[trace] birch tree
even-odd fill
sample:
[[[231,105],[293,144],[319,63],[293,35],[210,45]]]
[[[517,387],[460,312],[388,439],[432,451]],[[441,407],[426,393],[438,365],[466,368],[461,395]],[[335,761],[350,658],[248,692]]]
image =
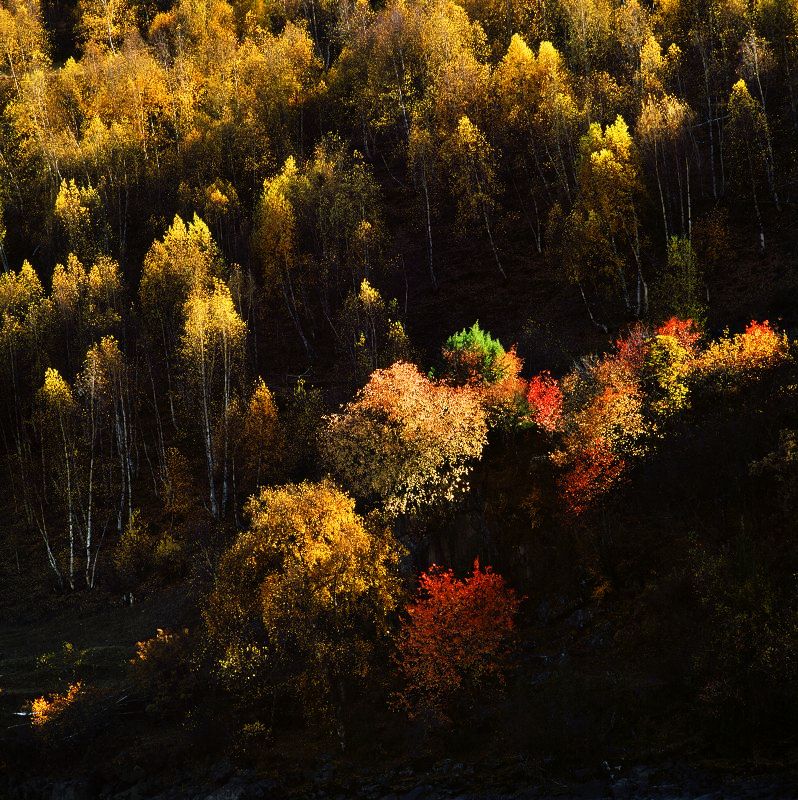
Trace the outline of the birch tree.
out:
[[[77,478],[75,464],[77,454],[76,431],[77,405],[71,388],[56,369],[48,368],[45,373],[43,385],[39,392],[40,425],[43,468],[51,466],[53,470],[44,476],[45,481],[52,484],[52,490],[61,502],[67,538],[67,550],[65,572],[67,586],[74,591],[76,586],[78,534],[77,525]],[[60,571],[46,536],[49,563],[60,577]],[[44,512],[42,508],[41,526],[45,528]]]
[[[728,139],[729,165],[733,183],[750,196],[758,230],[760,252],[765,252],[765,236],[761,205],[761,197],[766,190],[762,187],[767,185],[767,175],[771,167],[768,147],[769,135],[768,121],[758,101],[752,97],[744,80],[740,79],[733,87],[729,101]]]
[[[207,469],[209,507],[214,518],[218,518],[226,512],[230,490],[230,452],[229,419],[230,405],[233,398],[235,372],[242,360],[246,329],[246,325],[237,313],[228,286],[216,278],[211,289],[197,286],[193,289],[185,303],[181,352],[190,403],[195,397],[200,406],[199,423]],[[214,445],[214,430],[221,422],[221,446],[218,454]],[[217,472],[221,473],[221,498],[217,489]]]

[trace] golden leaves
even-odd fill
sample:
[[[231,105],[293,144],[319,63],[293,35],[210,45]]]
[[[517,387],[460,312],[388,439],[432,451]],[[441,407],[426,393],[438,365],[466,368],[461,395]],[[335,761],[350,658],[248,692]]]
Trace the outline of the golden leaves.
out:
[[[40,394],[47,408],[52,409],[57,413],[61,413],[74,407],[74,399],[71,388],[56,368],[46,368],[44,382]]]
[[[242,346],[246,332],[246,324],[239,315],[234,305],[229,287],[222,280],[214,279],[212,291],[200,286],[194,288],[187,299],[185,306],[185,323],[183,339],[183,353],[190,359],[200,357],[203,350],[216,347],[235,350]]]
[[[49,700],[43,696],[33,700],[31,704],[31,721],[34,726],[41,727],[57,718],[74,703],[82,689],[82,685],[79,681],[70,685],[66,693],[62,694],[54,694]]]
[[[355,510],[354,501],[328,481],[317,483],[290,484],[272,489],[263,489],[247,503],[249,527],[241,533],[221,560],[216,585],[205,615],[212,638],[221,647],[219,665],[223,676],[236,686],[247,685],[258,691],[282,674],[288,691],[302,698],[305,713],[325,715],[325,710],[341,702],[341,685],[367,672],[374,637],[386,634],[388,616],[396,608],[402,586],[395,573],[400,550],[386,531],[371,530]]]
[[[375,371],[367,385],[340,413],[330,417],[322,438],[325,455],[331,468],[358,497],[383,501],[386,512],[396,514],[417,511],[429,504],[452,499],[464,488],[474,460],[479,458],[486,440],[487,426],[484,408],[473,392],[430,381],[411,363],[398,362],[388,369]]]

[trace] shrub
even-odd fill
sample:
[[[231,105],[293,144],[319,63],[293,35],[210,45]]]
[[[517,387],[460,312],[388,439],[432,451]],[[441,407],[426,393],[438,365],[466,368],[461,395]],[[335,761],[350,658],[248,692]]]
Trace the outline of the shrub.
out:
[[[664,314],[673,314],[685,318],[703,320],[706,315],[706,309],[702,271],[699,266],[698,259],[689,239],[681,237],[671,236],[668,242],[666,267],[652,288],[652,297],[654,305]]]
[[[166,532],[157,540],[152,556],[154,565],[159,575],[164,578],[173,578],[179,576],[181,570],[184,565],[184,554],[182,545],[171,533]]]
[[[529,381],[526,398],[529,409],[529,415],[533,422],[545,431],[552,432],[558,428],[562,420],[563,406],[563,395],[558,382],[547,370],[535,376]]]
[[[701,338],[701,333],[693,319],[681,319],[677,317],[672,317],[661,323],[656,329],[655,334],[660,335],[671,336],[675,338],[682,347],[688,352],[691,357],[696,355],[697,344]]]
[[[523,364],[514,347],[502,355],[498,368],[503,376],[494,382],[481,387],[472,388],[477,394],[485,408],[489,425],[494,428],[512,429],[522,424],[528,415],[526,396],[528,387],[526,382],[520,375]]]
[[[577,452],[568,463],[559,481],[560,494],[567,510],[574,514],[581,514],[589,508],[618,482],[626,468],[626,461],[617,455],[605,441],[599,439]]]
[[[286,471],[302,473],[315,472],[319,462],[318,445],[318,437],[323,425],[325,407],[321,390],[308,384],[304,379],[300,377],[295,384],[286,409],[284,427],[290,445],[286,447]]]
[[[773,367],[787,359],[789,352],[789,344],[786,334],[778,332],[766,319],[764,322],[751,321],[743,333],[731,334],[727,332],[720,338],[708,346],[697,361],[697,370],[701,378],[720,388],[733,389],[741,382],[758,372]]]
[[[152,538],[142,522],[140,510],[134,510],[126,527],[115,548],[113,558],[115,570],[118,576],[126,586],[135,586],[144,578],[147,571],[151,568],[153,559],[153,543]]]
[[[483,700],[491,691],[502,690],[513,652],[515,620],[519,605],[518,597],[490,567],[482,569],[476,559],[472,574],[463,580],[456,579],[452,571],[434,566],[420,576],[417,599],[407,607],[407,616],[398,639],[398,663],[406,687],[396,700],[412,716],[440,722],[447,720],[457,707],[472,706]]]
[[[31,704],[31,721],[34,726],[41,727],[55,720],[74,703],[83,686],[79,681],[70,685],[64,694],[54,694],[49,700],[43,696],[33,700]]]
[[[682,346],[675,336],[661,334],[657,334],[649,342],[645,363],[645,372],[650,384],[650,405],[655,414],[666,416],[681,410],[687,406],[689,390],[686,380],[690,368],[688,351]]]
[[[192,663],[191,646],[188,629],[173,631],[157,628],[155,636],[137,642],[135,655],[131,660],[134,682],[147,699],[147,711],[157,713],[163,713],[178,710],[186,706],[190,700],[196,686],[195,668]]]
[[[731,734],[738,742],[742,737],[765,733],[769,735],[780,729],[793,730],[798,704],[798,667],[795,656],[798,639],[798,598],[795,591],[795,551],[760,537],[753,539],[742,534],[718,549],[697,542],[692,555],[692,578],[699,611],[705,614],[701,630],[706,638],[706,646],[698,651],[694,660],[699,702],[718,724],[721,731]]]

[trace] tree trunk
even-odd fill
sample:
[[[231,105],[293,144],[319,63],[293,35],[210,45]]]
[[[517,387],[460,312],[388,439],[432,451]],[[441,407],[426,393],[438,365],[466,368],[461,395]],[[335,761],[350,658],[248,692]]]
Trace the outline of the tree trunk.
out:
[[[608,330],[605,324],[597,322],[587,300],[581,281],[577,281],[577,285],[582,299],[592,324],[606,334]]]
[[[68,536],[69,540],[69,560],[68,581],[70,589],[74,590],[75,586],[74,581],[74,546],[75,542],[74,533],[74,520],[72,496],[72,481],[70,459],[67,439],[63,419],[59,416],[60,425],[64,450],[67,485]]]

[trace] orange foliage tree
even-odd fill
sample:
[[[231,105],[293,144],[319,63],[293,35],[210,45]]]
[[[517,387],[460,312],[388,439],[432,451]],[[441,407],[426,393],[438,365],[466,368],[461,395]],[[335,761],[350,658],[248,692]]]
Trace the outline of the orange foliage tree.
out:
[[[526,412],[525,396],[527,392],[527,383],[520,375],[523,365],[522,359],[517,355],[514,345],[510,350],[505,352],[500,359],[501,378],[493,383],[482,388],[481,395],[491,426],[513,427],[524,419]]]
[[[678,342],[691,356],[695,355],[698,343],[701,338],[701,333],[692,319],[680,319],[677,317],[671,317],[657,327],[656,332],[659,335],[666,335],[674,337]]]
[[[593,442],[575,455],[560,483],[560,493],[568,511],[579,515],[588,509],[620,479],[626,466],[626,461],[618,456],[602,439]]]
[[[469,387],[485,406],[490,427],[499,426],[511,427],[522,420],[526,411],[524,400],[527,387],[525,380],[520,375],[524,362],[518,357],[515,347],[505,350],[500,341],[492,336],[488,331],[483,331],[477,322],[471,327],[454,334],[448,338],[442,349],[442,354],[445,365],[443,378],[452,385]]]
[[[562,446],[550,454],[554,463],[561,467],[560,492],[567,509],[575,514],[586,510],[621,479],[630,460],[645,453],[666,418],[688,407],[692,387],[730,390],[789,358],[789,340],[769,322],[750,322],[743,333],[727,334],[701,348],[701,333],[693,320],[671,317],[652,330],[638,323],[616,342],[614,350],[597,361],[588,362],[559,381],[563,393]],[[541,379],[532,379],[528,400],[533,416],[542,403],[546,382]]]
[[[642,326],[634,326],[628,335],[618,340],[615,350],[598,361],[568,375],[562,382],[568,412],[563,423],[563,448],[552,452],[552,461],[564,469],[560,479],[560,492],[568,510],[578,514],[589,507],[621,478],[629,456],[642,454],[645,450],[644,439],[647,429],[644,413],[644,394],[639,380],[647,349],[646,336]]]
[[[486,441],[487,426],[485,412],[477,397],[467,387],[458,388],[428,380],[413,364],[398,362],[390,368],[374,372],[369,382],[341,412],[330,417],[322,436],[322,451],[331,470],[357,498],[382,505],[389,514],[413,513],[430,504],[453,499],[465,486],[474,461],[480,457]]]
[[[413,716],[445,721],[457,703],[475,704],[486,691],[500,689],[504,686],[513,648],[515,621],[520,602],[515,592],[489,567],[481,569],[477,559],[472,574],[463,580],[457,579],[451,570],[445,570],[434,565],[420,577],[418,597],[407,607],[407,616],[398,638],[398,664],[406,686],[397,702]]]

